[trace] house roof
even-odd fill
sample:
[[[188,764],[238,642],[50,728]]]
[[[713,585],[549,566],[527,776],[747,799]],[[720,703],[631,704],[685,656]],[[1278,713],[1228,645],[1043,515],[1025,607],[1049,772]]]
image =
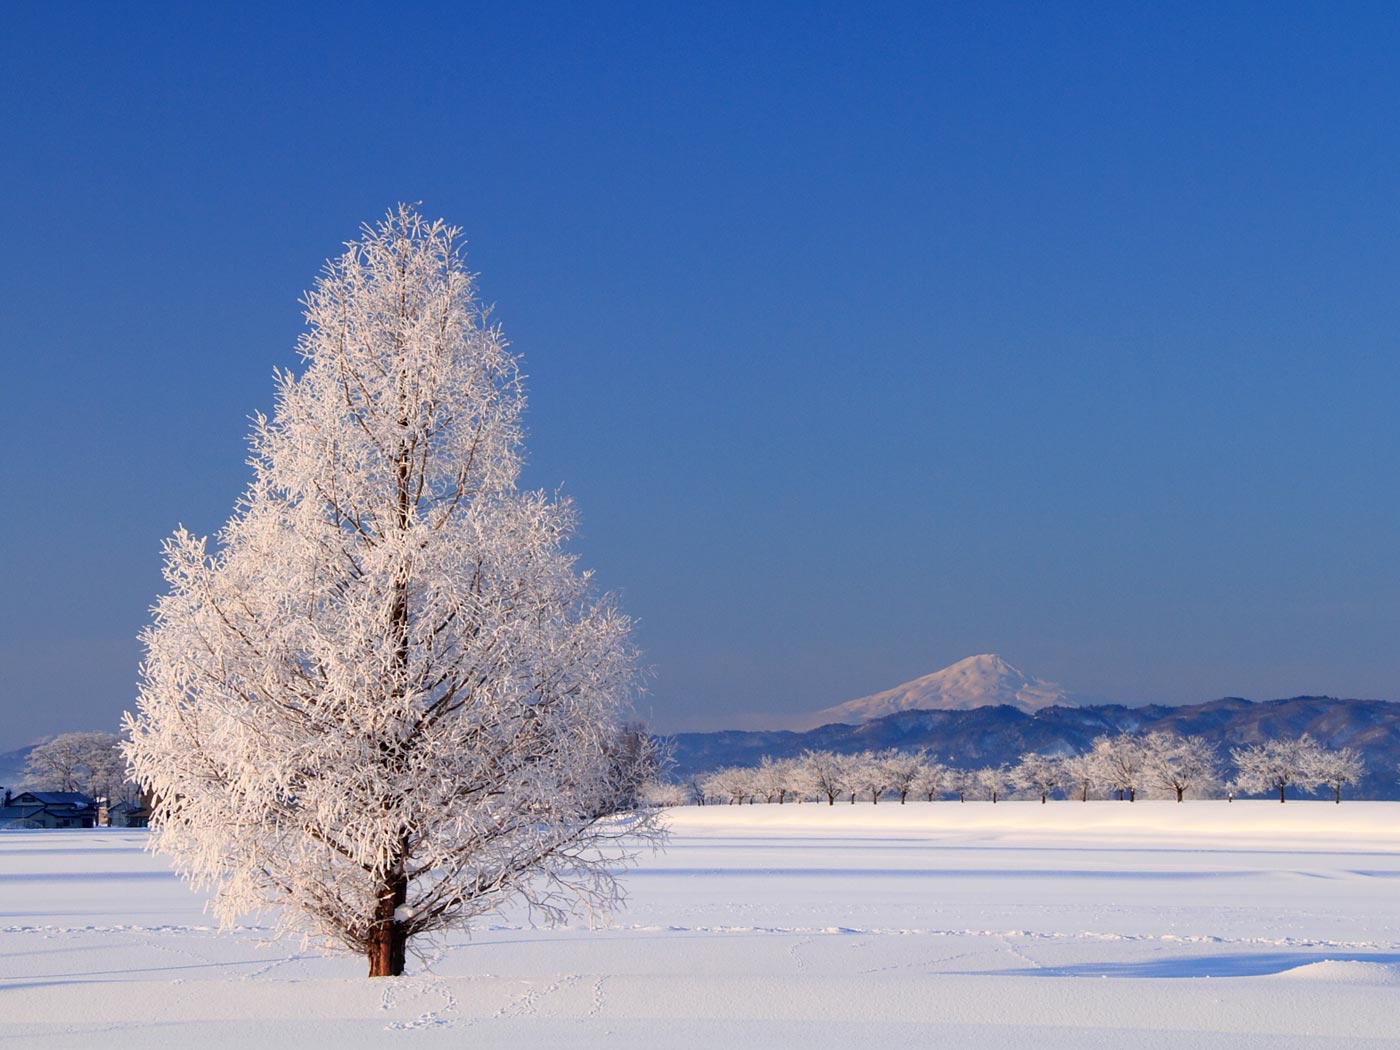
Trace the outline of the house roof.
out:
[[[44,805],[69,805],[81,808],[96,806],[95,800],[85,794],[72,792],[26,791],[12,797],[12,804],[19,799],[27,796]]]

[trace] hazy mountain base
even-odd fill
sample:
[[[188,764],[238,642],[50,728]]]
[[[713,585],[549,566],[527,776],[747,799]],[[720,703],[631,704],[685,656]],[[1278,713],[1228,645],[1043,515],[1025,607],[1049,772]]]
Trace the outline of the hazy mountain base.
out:
[[[723,766],[756,764],[762,756],[791,757],[813,748],[848,753],[869,749],[926,749],[939,760],[955,766],[974,767],[1014,762],[1026,751],[1069,754],[1087,750],[1096,736],[1121,732],[1171,731],[1181,735],[1199,734],[1217,743],[1227,764],[1229,748],[1307,732],[1328,747],[1352,747],[1364,755],[1369,775],[1343,797],[1379,800],[1400,800],[1400,704],[1387,701],[1299,697],[1263,702],[1228,698],[1182,707],[1105,705],[1047,708],[1028,714],[1009,706],[992,706],[960,711],[905,711],[856,725],[830,724],[805,732],[773,731],[728,731],[678,734],[670,739],[674,752],[673,779]]]

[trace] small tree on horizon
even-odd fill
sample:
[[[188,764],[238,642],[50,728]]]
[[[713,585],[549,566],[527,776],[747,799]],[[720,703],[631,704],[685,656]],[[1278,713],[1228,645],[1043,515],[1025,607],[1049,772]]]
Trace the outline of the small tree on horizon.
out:
[[[1243,790],[1249,792],[1277,791],[1279,803],[1286,803],[1286,788],[1291,785],[1303,790],[1309,790],[1321,782],[1315,771],[1321,748],[1309,734],[1305,733],[1295,738],[1279,738],[1268,740],[1261,744],[1230,750],[1238,771],[1235,783]]]
[[[974,771],[975,783],[985,799],[993,803],[997,803],[1010,783],[1010,769],[1004,763],[980,768]]]
[[[808,750],[799,758],[799,775],[807,791],[814,796],[827,798],[829,806],[834,805],[836,798],[848,790],[849,778],[849,759],[829,751]]]
[[[850,786],[853,802],[858,793],[869,794],[873,804],[877,804],[880,797],[889,789],[891,781],[891,773],[888,761],[894,752],[875,753],[869,750],[850,757]]]
[[[1320,748],[1310,757],[1311,765],[1309,773],[1317,785],[1326,787],[1332,792],[1334,803],[1341,804],[1343,787],[1353,786],[1366,776],[1367,769],[1362,755],[1354,749],[1345,747],[1337,749]]]
[[[881,756],[884,766],[889,790],[898,795],[901,805],[905,804],[908,796],[920,783],[929,770],[927,753],[924,749],[908,752],[890,749]]]
[[[1177,802],[1182,802],[1187,791],[1197,791],[1206,786],[1217,782],[1219,777],[1219,760],[1215,744],[1200,735],[1181,736],[1167,732],[1152,732],[1143,739],[1144,761],[1144,773],[1149,781],[1173,793]]]
[[[1092,791],[1096,789],[1100,781],[1100,770],[1092,752],[1085,752],[1066,757],[1061,761],[1064,778],[1064,789],[1067,794],[1071,791],[1083,802],[1087,802]]]
[[[919,768],[910,789],[926,801],[931,802],[950,788],[950,772],[947,767],[936,761],[921,751]]]
[[[957,795],[959,803],[965,803],[969,794],[976,793],[981,787],[980,771],[972,768],[952,767],[947,770],[946,781],[946,788]]]
[[[165,545],[167,586],[147,631],[137,713],[127,716],[128,757],[139,783],[154,794],[154,843],[196,884],[212,886],[219,920],[271,907],[281,928],[365,955],[371,977],[401,974],[413,939],[463,927],[515,898],[549,921],[618,903],[617,867],[653,819],[644,813],[619,815],[653,771],[647,749],[619,725],[635,682],[629,621],[579,573],[564,548],[576,518],[568,501],[518,489],[524,396],[518,363],[478,302],[456,230],[401,205],[328,266],[304,301],[308,328],[298,343],[305,371],[278,373],[276,414],[255,417],[252,440],[254,479],[213,548],[181,528]]]
[[[782,805],[792,793],[795,773],[795,762],[790,759],[775,759],[766,755],[761,758],[760,763],[755,772],[755,783],[756,791],[763,796],[766,802]]]
[[[1017,765],[1010,771],[1009,779],[1014,786],[1035,792],[1043,805],[1047,802],[1049,794],[1055,790],[1062,790],[1066,782],[1065,760],[1060,756],[1036,753],[1026,753],[1021,756]]]
[[[1120,801],[1125,797],[1130,802],[1134,802],[1143,779],[1146,755],[1141,739],[1129,733],[1120,733],[1114,736],[1100,736],[1094,740],[1089,754],[1096,770],[1096,779],[1118,793]]]

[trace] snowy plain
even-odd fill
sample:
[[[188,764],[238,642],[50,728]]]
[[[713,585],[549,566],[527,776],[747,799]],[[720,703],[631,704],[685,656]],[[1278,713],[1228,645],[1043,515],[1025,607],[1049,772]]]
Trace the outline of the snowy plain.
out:
[[[625,879],[631,902],[604,928],[533,929],[525,915],[503,914],[473,935],[453,937],[402,978],[368,980],[361,960],[268,940],[258,922],[220,933],[203,910],[204,895],[190,890],[144,849],[144,831],[0,831],[0,1047],[84,1048],[383,1047],[828,1047],[1105,1048],[1400,1047],[1400,803],[1222,802],[886,803],[685,808],[670,811],[671,840],[664,853],[644,853]]]

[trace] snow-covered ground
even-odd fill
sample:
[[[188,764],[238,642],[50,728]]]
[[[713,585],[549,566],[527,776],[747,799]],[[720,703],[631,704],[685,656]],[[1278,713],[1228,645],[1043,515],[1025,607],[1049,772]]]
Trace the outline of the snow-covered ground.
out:
[[[255,925],[220,934],[201,911],[203,902],[142,849],[144,832],[0,832],[0,1047],[90,1048],[530,1047],[800,1047],[1101,1048],[1397,1047],[1400,1040],[1400,803],[968,803],[946,803],[719,807],[674,811],[668,851],[644,855],[627,880],[632,902],[608,929],[532,929],[524,916],[506,916],[471,939],[455,938],[410,977],[368,981],[359,958],[322,956],[287,943],[266,944]]]

